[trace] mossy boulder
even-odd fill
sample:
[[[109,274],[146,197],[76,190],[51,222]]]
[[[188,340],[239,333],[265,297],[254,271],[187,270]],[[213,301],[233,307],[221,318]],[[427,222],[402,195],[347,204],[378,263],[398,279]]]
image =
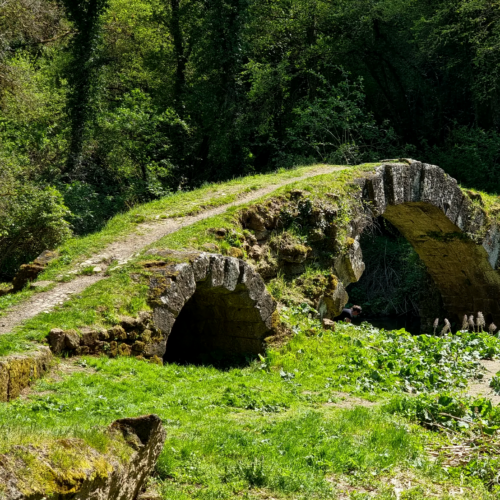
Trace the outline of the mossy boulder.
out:
[[[305,262],[312,251],[312,248],[301,243],[303,242],[289,233],[285,232],[276,239],[272,244],[272,246],[275,250],[280,260],[288,263],[299,264]]]
[[[55,252],[46,250],[31,263],[22,265],[14,278],[12,283],[14,292],[22,290],[28,283],[34,281],[46,268],[48,264],[59,255]]]
[[[47,440],[30,445],[20,445],[0,456],[0,497],[5,500],[39,500],[45,498],[51,498],[61,500],[97,500],[102,499],[131,500],[136,498],[154,467],[165,441],[166,433],[159,417],[152,415],[142,417],[117,420],[105,431],[106,449],[97,450],[81,439],[70,438]]]

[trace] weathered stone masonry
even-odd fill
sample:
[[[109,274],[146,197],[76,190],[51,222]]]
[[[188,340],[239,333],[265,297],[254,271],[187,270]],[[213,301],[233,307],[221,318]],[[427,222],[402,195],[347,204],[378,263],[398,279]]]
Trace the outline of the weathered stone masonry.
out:
[[[481,206],[459,188],[456,181],[438,167],[407,159],[404,163],[397,162],[384,164],[365,179],[358,179],[362,189],[362,199],[369,203],[374,215],[381,215],[391,222],[414,247],[427,268],[442,296],[445,307],[456,321],[465,314],[474,314],[481,311],[495,322],[500,321],[500,275],[498,269],[500,242],[499,228],[495,222],[488,218]]]
[[[155,326],[165,335],[165,343],[162,348],[165,359],[178,361],[198,359],[205,354],[216,351],[226,354],[251,353],[256,354],[264,351],[264,338],[270,335],[277,316],[275,301],[266,289],[264,282],[258,273],[244,261],[234,258],[220,255],[203,253],[180,253],[166,250],[154,252],[168,259],[150,263],[153,273],[150,284],[150,302],[153,308],[153,318]],[[171,263],[172,259],[186,261],[181,263]]]

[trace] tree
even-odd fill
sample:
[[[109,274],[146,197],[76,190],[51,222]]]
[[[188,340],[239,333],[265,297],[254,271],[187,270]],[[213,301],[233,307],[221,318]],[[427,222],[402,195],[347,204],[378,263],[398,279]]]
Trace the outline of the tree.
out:
[[[77,31],[71,42],[72,61],[68,69],[67,75],[71,90],[68,102],[68,112],[72,126],[71,139],[68,158],[68,169],[71,176],[81,174],[82,164],[82,153],[89,126],[97,111],[95,107],[95,99],[99,86],[99,71],[103,63],[99,55],[99,51],[102,32],[102,15],[109,6],[109,0],[63,0],[69,18],[73,23]]]

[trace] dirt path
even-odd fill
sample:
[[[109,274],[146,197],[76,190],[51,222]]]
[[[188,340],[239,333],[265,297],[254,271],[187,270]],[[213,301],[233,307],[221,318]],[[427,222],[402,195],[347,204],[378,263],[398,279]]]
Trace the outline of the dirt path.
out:
[[[280,187],[313,177],[345,169],[347,167],[317,167],[301,177],[297,177],[279,183],[270,185],[242,196],[237,201],[190,216],[161,220],[157,222],[138,225],[138,231],[109,245],[104,251],[81,263],[78,267],[99,266],[102,271],[94,276],[79,276],[66,283],[58,283],[52,290],[38,293],[26,301],[15,306],[4,316],[0,318],[0,334],[4,334],[9,332],[24,321],[44,311],[50,311],[53,307],[66,301],[74,294],[81,292],[93,284],[105,278],[104,274],[110,261],[117,261],[122,265],[127,262],[144,248],[165,236],[194,223],[225,212],[228,208],[246,203],[271,193]],[[69,272],[76,275],[78,269]]]
[[[470,383],[465,394],[474,398],[485,397],[491,400],[492,404],[496,405],[500,404],[500,396],[495,394],[489,386],[491,379],[496,373],[500,371],[500,360],[481,360],[481,363],[486,371],[482,380],[475,380]]]

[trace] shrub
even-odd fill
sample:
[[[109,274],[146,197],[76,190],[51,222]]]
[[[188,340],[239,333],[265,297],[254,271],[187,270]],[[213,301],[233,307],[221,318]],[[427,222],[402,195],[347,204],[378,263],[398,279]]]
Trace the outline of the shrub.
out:
[[[105,222],[118,212],[125,209],[125,196],[118,193],[117,195],[108,195],[98,192],[95,186],[81,181],[75,181],[70,184],[62,185],[60,189],[63,194],[65,203],[71,212],[71,214],[68,219],[74,232],[80,235],[98,231],[104,226]]]
[[[287,130],[290,147],[299,155],[312,157],[317,161],[348,164],[357,164],[366,161],[380,160],[382,156],[388,155],[392,144],[396,139],[396,133],[385,123],[379,127],[372,114],[365,109],[365,99],[362,78],[352,81],[347,73],[342,72],[342,79],[337,85],[330,84],[321,74],[311,73],[320,83],[315,98],[309,96],[303,99],[293,111],[295,116],[292,127]]]
[[[65,219],[69,216],[69,212],[64,204],[62,196],[55,188],[48,186],[44,187],[27,182],[16,181],[7,169],[0,171],[0,224],[0,276],[11,278],[20,265],[33,259],[46,249],[53,249],[71,235],[69,224]]]
[[[450,132],[443,147],[426,147],[424,153],[424,159],[438,165],[460,182],[470,187],[500,193],[500,133],[493,129],[487,131],[480,128],[460,126],[455,125]]]

